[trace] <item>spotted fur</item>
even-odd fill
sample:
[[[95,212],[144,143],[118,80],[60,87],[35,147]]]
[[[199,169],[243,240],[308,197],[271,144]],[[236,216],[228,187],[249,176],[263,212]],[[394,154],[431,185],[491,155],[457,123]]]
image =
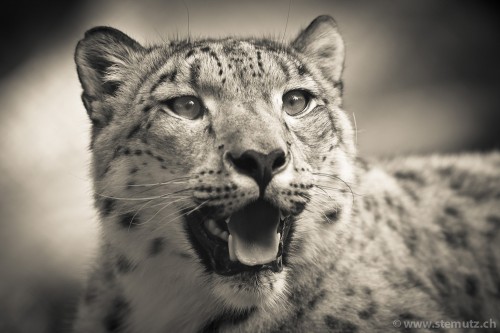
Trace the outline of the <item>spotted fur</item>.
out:
[[[75,59],[84,92],[82,98],[93,125],[91,144],[96,205],[102,221],[101,247],[80,306],[74,332],[384,332],[405,330],[392,325],[393,320],[498,320],[500,309],[499,231],[500,227],[500,154],[420,157],[366,162],[357,159],[353,138],[353,130],[342,108],[342,76],[344,45],[332,18],[324,16],[318,18],[289,45],[264,39],[185,40],[145,47],[113,28],[101,27],[90,30],[78,44]],[[223,276],[210,271],[186,232],[186,217],[203,207],[221,215],[230,214],[256,199],[262,191],[253,179],[238,172],[223,156],[233,149],[268,151],[278,147],[291,156],[283,170],[274,176],[263,192],[267,199],[293,213],[290,241],[283,249],[283,271]],[[295,88],[311,91],[316,105],[313,110],[295,117],[282,112],[282,94]],[[189,120],[172,113],[165,101],[181,95],[197,96],[206,106],[202,118]]]

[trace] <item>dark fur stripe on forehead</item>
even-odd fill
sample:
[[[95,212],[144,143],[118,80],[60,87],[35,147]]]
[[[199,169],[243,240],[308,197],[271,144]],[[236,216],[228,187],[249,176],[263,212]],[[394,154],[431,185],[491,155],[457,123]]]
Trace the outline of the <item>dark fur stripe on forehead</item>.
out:
[[[150,92],[150,93],[154,92],[159,85],[163,83],[168,81],[174,83],[177,76],[177,69],[175,68],[170,72],[162,74],[156,83],[151,87]]]

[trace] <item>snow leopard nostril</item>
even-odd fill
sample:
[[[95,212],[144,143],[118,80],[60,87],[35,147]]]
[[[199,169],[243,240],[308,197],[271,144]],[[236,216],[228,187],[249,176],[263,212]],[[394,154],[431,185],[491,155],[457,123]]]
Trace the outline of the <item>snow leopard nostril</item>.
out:
[[[266,187],[276,173],[280,172],[282,167],[286,165],[287,159],[285,152],[281,149],[277,149],[267,154],[264,154],[254,150],[247,150],[237,157],[233,152],[228,152],[228,159],[239,173],[245,174],[253,178],[259,186],[261,194],[262,195]]]
[[[284,152],[282,151],[281,151],[273,162],[272,167],[273,171],[278,169],[285,165],[287,160],[287,158]]]

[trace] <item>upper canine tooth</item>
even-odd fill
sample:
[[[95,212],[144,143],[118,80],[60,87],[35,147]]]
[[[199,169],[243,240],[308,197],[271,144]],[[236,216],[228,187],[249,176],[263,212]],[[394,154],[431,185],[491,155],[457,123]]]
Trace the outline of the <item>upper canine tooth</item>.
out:
[[[216,236],[220,238],[225,241],[228,241],[228,232],[221,230],[214,220],[213,219],[209,219],[204,222],[206,228],[211,234]]]
[[[225,220],[226,223],[229,223],[230,219],[230,217],[227,217]]]
[[[212,219],[208,219],[210,220],[206,220],[205,225],[206,227],[212,234],[217,235],[219,233],[219,229],[216,224],[216,222]]]

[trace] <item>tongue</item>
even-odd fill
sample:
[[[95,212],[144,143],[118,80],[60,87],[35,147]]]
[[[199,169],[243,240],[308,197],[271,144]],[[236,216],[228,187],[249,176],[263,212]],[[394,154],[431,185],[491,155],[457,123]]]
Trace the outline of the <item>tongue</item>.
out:
[[[228,243],[231,260],[240,262],[248,266],[254,266],[268,263],[275,260],[278,252],[280,236],[277,232],[280,219],[280,215],[279,210],[265,201],[260,199],[255,202],[248,205],[231,216],[228,225],[230,234]]]

